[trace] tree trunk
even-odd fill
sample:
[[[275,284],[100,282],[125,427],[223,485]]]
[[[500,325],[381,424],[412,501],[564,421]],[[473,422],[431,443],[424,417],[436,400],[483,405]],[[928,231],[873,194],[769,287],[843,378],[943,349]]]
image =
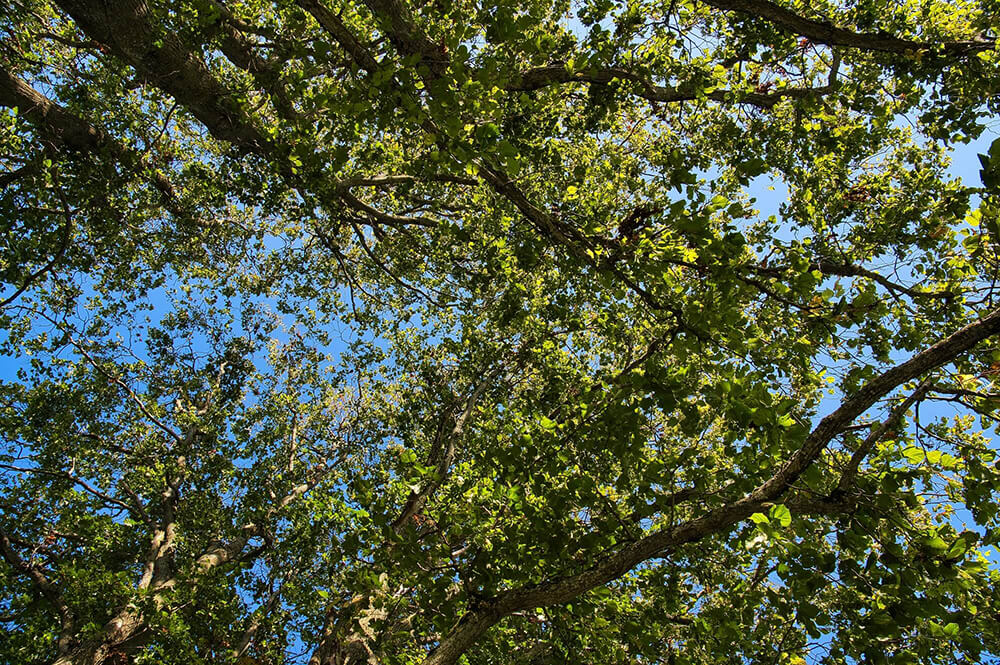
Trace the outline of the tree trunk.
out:
[[[140,614],[131,610],[124,610],[105,625],[104,629],[99,637],[80,645],[53,661],[52,665],[115,665],[125,662],[122,658],[135,647],[134,642],[130,644],[143,630],[144,622]]]

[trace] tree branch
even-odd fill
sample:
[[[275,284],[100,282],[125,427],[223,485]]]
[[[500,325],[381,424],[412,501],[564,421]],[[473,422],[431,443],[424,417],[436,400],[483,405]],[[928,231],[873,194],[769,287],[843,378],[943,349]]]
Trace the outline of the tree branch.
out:
[[[962,54],[994,49],[994,41],[965,41],[936,43],[905,40],[886,33],[860,33],[838,27],[826,22],[806,18],[767,0],[702,0],[707,4],[718,9],[736,12],[767,20],[790,32],[806,37],[813,42],[834,46],[842,46],[864,50],[906,54],[923,50],[940,48],[951,53]]]
[[[831,497],[835,498],[846,493],[854,483],[861,463],[870,453],[873,448],[900,422],[910,408],[925,396],[932,386],[930,379],[926,379],[905,400],[892,410],[887,418],[877,427],[873,429],[852,455],[841,477],[835,490],[831,493]]]
[[[149,550],[144,566],[143,572],[137,588],[157,590],[172,586],[175,582],[172,578],[172,556],[176,534],[176,510],[179,499],[180,489],[186,470],[186,459],[182,456],[177,459],[178,469],[176,475],[167,477],[165,487],[161,493],[162,505],[160,527],[154,531]],[[192,427],[186,440],[193,441],[196,430]]]
[[[433,451],[428,462],[435,465],[435,478],[418,491],[412,491],[400,514],[392,523],[392,528],[398,530],[414,515],[420,512],[430,497],[444,481],[454,460],[456,446],[463,436],[465,426],[473,412],[479,399],[484,391],[501,372],[503,368],[497,367],[492,372],[488,373],[474,389],[468,398],[461,414],[456,418],[455,423],[443,446],[437,451]]]
[[[7,306],[15,300],[31,286],[36,281],[54,268],[65,253],[69,246],[72,235],[73,223],[72,216],[67,207],[64,211],[65,219],[61,231],[60,246],[49,261],[43,266],[26,277],[20,287],[8,297],[0,301],[0,308]]]
[[[138,165],[146,169],[152,183],[161,194],[168,209],[174,213],[177,209],[176,195],[170,181],[160,172],[150,168],[138,154],[114,140],[103,131],[92,125],[84,119],[66,110],[37,91],[25,82],[0,66],[0,106],[15,108],[34,125],[42,131],[45,140],[55,145],[63,145],[74,151],[97,154],[105,152],[129,169]]]
[[[37,567],[21,558],[13,546],[9,535],[0,526],[0,553],[10,566],[28,577],[45,598],[53,607],[60,617],[61,631],[58,641],[58,653],[63,654],[69,653],[74,626],[74,621],[72,613],[55,584],[50,581]]]
[[[696,91],[657,85],[649,78],[639,73],[619,67],[598,68],[581,71],[570,71],[562,64],[534,68],[521,73],[503,87],[509,91],[532,91],[554,85],[570,83],[608,84],[616,79],[637,85],[636,96],[653,102],[670,103],[696,100],[700,98]],[[700,96],[719,102],[750,104],[765,109],[771,109],[783,99],[825,95],[835,90],[837,86],[834,75],[829,84],[815,88],[790,88],[767,94],[726,90],[714,90]]]
[[[115,55],[133,67],[148,81],[171,95],[191,112],[217,139],[229,142],[249,152],[266,153],[271,144],[245,114],[233,93],[214,77],[202,58],[188,50],[177,35],[160,29],[152,23],[147,5],[143,0],[121,0],[112,7],[101,0],[56,0],[58,4],[90,38],[107,45]]]
[[[428,38],[417,25],[409,8],[397,0],[364,0],[364,4],[372,11],[382,24],[384,30],[399,53],[405,56],[418,55],[421,63],[425,64],[431,71],[430,79],[440,77],[448,69],[449,57],[443,44],[439,45]]]
[[[323,29],[331,35],[351,57],[357,65],[371,74],[378,68],[378,63],[365,45],[361,43],[340,19],[317,0],[296,0],[297,4],[311,15]]]
[[[380,211],[362,201],[342,186],[339,191],[340,198],[353,209],[369,216],[387,226],[421,226],[427,228],[436,228],[439,224],[434,221],[421,216],[411,217],[398,216]]]
[[[350,178],[339,183],[343,187],[380,187],[404,184],[415,184],[425,182],[435,182],[450,183],[471,186],[480,185],[479,180],[446,174],[418,176],[399,174],[397,175],[382,175]]]
[[[838,409],[821,420],[790,459],[770,478],[742,498],[682,524],[657,530],[641,539],[605,556],[590,568],[577,574],[507,591],[470,609],[424,661],[424,665],[451,665],[472,645],[479,636],[504,617],[516,611],[566,602],[589,590],[614,580],[644,561],[665,554],[736,524],[782,495],[812,463],[835,436],[895,388],[955,359],[989,337],[1000,333],[1000,309],[996,309],[979,321],[966,326],[903,363],[885,371],[867,383],[854,395],[844,401]]]
[[[892,292],[902,293],[914,298],[937,298],[947,300],[955,299],[956,294],[946,291],[919,291],[907,286],[898,284],[875,272],[861,266],[837,263],[827,260],[821,260],[816,263],[817,269],[822,273],[848,277],[863,277],[873,281]]]
[[[99,490],[85,480],[70,472],[62,472],[52,471],[40,468],[20,467],[0,462],[0,468],[19,473],[47,476],[51,478],[64,478],[81,487],[85,491],[101,501],[108,506],[115,506],[141,518],[144,514],[134,507]]]

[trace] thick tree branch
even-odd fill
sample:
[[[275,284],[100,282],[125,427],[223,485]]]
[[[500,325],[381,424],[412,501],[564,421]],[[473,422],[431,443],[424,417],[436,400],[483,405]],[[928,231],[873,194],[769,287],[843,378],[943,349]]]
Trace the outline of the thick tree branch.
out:
[[[173,577],[173,551],[177,533],[177,517],[176,512],[180,494],[180,487],[186,472],[186,459],[182,456],[177,459],[177,471],[166,479],[165,486],[161,494],[161,517],[159,527],[154,530],[150,545],[149,553],[144,564],[143,573],[137,586],[140,589],[149,589],[158,590],[175,584]],[[196,434],[195,428],[190,428],[187,440],[192,442]]]
[[[5,68],[0,67],[0,105],[10,108],[17,108],[20,115],[45,131],[45,138],[58,145],[65,145],[71,149],[83,152],[96,151],[108,143],[108,136],[81,118],[67,111],[44,96]]]
[[[449,59],[444,45],[435,43],[418,27],[410,10],[405,4],[396,0],[365,0],[365,4],[380,20],[386,33],[393,44],[402,55],[419,55],[421,63],[425,64],[431,71],[431,78],[440,77],[448,67]]]
[[[865,50],[905,54],[926,50],[942,49],[948,52],[960,54],[994,49],[994,41],[967,41],[936,43],[905,40],[886,33],[861,33],[838,27],[826,22],[806,18],[767,0],[702,0],[707,4],[718,9],[732,11],[764,19],[792,33],[803,36],[814,42],[834,46],[841,46]]]
[[[532,204],[524,194],[509,177],[507,173],[503,172],[482,161],[479,165],[479,173],[483,180],[488,184],[499,194],[508,200],[540,231],[546,236],[567,248],[575,256],[588,264],[593,264],[593,259],[556,221],[553,216]]]
[[[128,486],[127,482],[123,480],[119,482],[119,488],[128,496],[135,511],[138,516],[148,527],[152,528],[154,524],[153,520],[148,514],[138,494]]]
[[[879,442],[897,426],[911,407],[925,396],[932,386],[931,382],[928,378],[920,384],[905,400],[894,408],[886,419],[871,431],[854,452],[842,474],[837,486],[831,496],[836,497],[849,491],[857,476],[861,464]]]
[[[101,665],[107,662],[108,658],[117,650],[118,646],[131,641],[141,634],[145,627],[143,619],[133,606],[128,606],[116,615],[104,625],[100,633],[93,639],[73,647],[60,655],[53,661],[51,665]]]
[[[176,195],[169,180],[161,173],[148,167],[139,155],[116,141],[104,132],[78,116],[67,111],[0,66],[0,106],[14,108],[40,130],[44,139],[57,146],[65,146],[71,150],[100,156],[104,152],[127,168],[141,167],[148,171],[151,182],[161,194],[170,212],[177,211]]]
[[[149,552],[144,563],[142,575],[137,585],[137,589],[149,589],[154,592],[154,601],[161,609],[166,607],[168,597],[162,593],[177,586],[181,580],[174,576],[172,557],[176,536],[176,506],[187,463],[181,457],[178,461],[178,470],[168,480],[162,495],[162,518],[151,539]],[[99,665],[114,650],[130,653],[140,646],[142,634],[146,629],[147,618],[129,603],[107,624],[98,637],[73,649],[54,661],[53,665]],[[255,524],[245,525],[242,535],[227,544],[215,543],[204,551],[195,562],[196,573],[193,580],[197,583],[207,572],[221,565],[239,558],[251,538],[262,535],[262,529]],[[296,487],[267,511],[269,518],[310,489],[313,484],[303,484]],[[265,544],[258,549],[258,553],[271,543],[265,536]]]
[[[90,38],[108,46],[113,53],[136,69],[145,79],[171,95],[194,115],[217,139],[229,142],[249,152],[267,153],[270,143],[244,112],[233,93],[214,77],[202,58],[189,50],[176,35],[159,29],[152,22],[147,4],[142,0],[123,0],[111,6],[100,0],[58,0],[58,4]]]
[[[913,298],[935,298],[949,300],[956,298],[956,294],[946,291],[921,291],[893,282],[884,276],[860,266],[833,262],[828,260],[821,260],[816,263],[816,267],[821,273],[849,277],[863,277],[873,281],[894,293],[902,293]]]
[[[881,286],[893,294],[903,294],[915,299],[939,299],[947,301],[953,300],[959,294],[949,291],[923,291],[913,287],[897,283],[874,271],[858,265],[838,262],[827,259],[820,259],[809,264],[809,270],[817,270],[825,275],[845,277],[859,277],[870,280]],[[786,265],[743,265],[736,269],[744,270],[771,277],[780,277],[794,268]],[[695,264],[688,267],[699,267]]]
[[[259,528],[255,523],[244,526],[243,533],[227,543],[219,542],[211,543],[196,560],[195,565],[199,575],[203,575],[211,570],[235,559],[243,552],[251,538],[257,535]]]
[[[996,309],[979,321],[968,325],[906,361],[880,374],[843,402],[840,407],[820,421],[800,447],[774,475],[741,499],[714,510],[703,516],[678,525],[661,529],[604,557],[592,567],[578,574],[508,591],[471,609],[425,660],[423,665],[451,665],[490,627],[504,617],[516,611],[566,602],[589,590],[614,580],[644,561],[670,553],[680,547],[732,526],[781,496],[812,463],[829,443],[858,417],[895,388],[955,359],[990,337],[1000,333],[1000,309]]]
[[[695,91],[657,85],[644,75],[627,69],[615,67],[600,68],[581,71],[570,71],[563,65],[558,64],[526,70],[504,86],[508,91],[532,91],[555,85],[572,83],[608,84],[617,79],[635,84],[637,96],[652,102],[671,103],[696,100],[702,97],[723,103],[737,103],[748,104],[765,109],[771,109],[782,100],[824,95],[834,91],[838,85],[833,74],[828,85],[815,88],[790,88],[766,94],[725,90],[714,90],[700,95]]]
[[[345,188],[341,188],[338,195],[349,207],[372,218],[381,224],[388,226],[420,226],[428,228],[436,228],[439,223],[421,216],[411,217],[405,217],[379,211],[361,200]]]
[[[270,142],[236,101],[236,96],[216,79],[200,56],[192,52],[174,35],[166,33],[153,24],[146,3],[138,0],[119,3],[111,13],[100,0],[63,0],[59,4],[91,38],[109,45],[113,53],[136,69],[146,80],[171,95],[204,125],[215,138],[232,143],[242,149],[271,159],[291,187],[301,187],[302,177],[291,170],[285,157],[291,148]],[[335,188],[334,195],[339,202],[373,217],[383,224],[395,226],[415,224],[430,227],[437,226],[437,222],[420,217],[402,217],[379,211],[363,202],[344,188]],[[321,5],[305,2],[303,7],[318,17],[324,28],[336,31],[336,38],[351,44],[350,35],[340,21],[323,9]],[[233,59],[250,67],[257,67],[235,42],[231,42]],[[352,57],[360,58],[362,66],[372,65],[373,61],[364,57],[360,44],[352,43]],[[337,207],[333,197],[320,197],[327,208]]]
[[[249,623],[245,630],[243,631],[230,652],[230,656],[237,662],[244,656],[254,640],[258,631],[266,619],[268,614],[273,613],[278,606],[281,597],[280,590],[271,591],[265,603],[254,611],[250,618]]]
[[[213,542],[199,555],[195,562],[198,577],[203,576],[210,571],[240,557],[252,538],[264,538],[264,547],[270,546],[271,538],[267,525],[288,506],[315,487],[333,467],[323,465],[312,479],[294,486],[287,494],[268,508],[261,523],[247,523],[242,526],[239,535],[227,543],[220,541]]]
[[[782,492],[804,471],[835,436],[848,426],[861,414],[894,389],[954,360],[984,340],[1000,333],[1000,308],[991,312],[980,321],[970,324],[959,330],[903,363],[884,372],[864,385],[857,393],[848,399],[834,412],[822,419],[806,439],[802,446],[778,472],[744,499],[747,504],[770,500]]]
[[[378,63],[365,45],[361,43],[342,21],[318,0],[295,0],[299,6],[313,16],[320,26],[334,38],[351,57],[359,67],[371,74],[378,68]]]
[[[251,44],[228,22],[223,22],[217,27],[221,31],[220,44],[221,50],[234,65],[250,74],[261,89],[267,92],[281,118],[286,121],[297,124],[301,117],[295,109],[286,89],[280,84],[278,67],[261,59],[254,51]]]
[[[22,558],[13,547],[9,535],[0,526],[0,555],[12,568],[28,577],[46,600],[50,603],[59,615],[61,627],[60,636],[58,640],[58,650],[61,655],[69,652],[72,635],[74,631],[74,621],[72,612],[56,585],[51,581],[34,565]]]

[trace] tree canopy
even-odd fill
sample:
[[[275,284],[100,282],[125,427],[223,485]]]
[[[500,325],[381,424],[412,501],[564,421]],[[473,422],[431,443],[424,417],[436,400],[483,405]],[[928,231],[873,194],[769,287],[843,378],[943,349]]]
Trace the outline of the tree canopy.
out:
[[[0,661],[14,664],[485,664],[974,663],[1000,654],[1000,465],[995,434],[1000,415],[1000,141],[982,155],[980,182],[962,182],[948,169],[955,147],[980,139],[1000,106],[1000,6],[993,0],[573,0],[356,0],[173,0],[4,0],[0,14],[0,348],[0,622]]]

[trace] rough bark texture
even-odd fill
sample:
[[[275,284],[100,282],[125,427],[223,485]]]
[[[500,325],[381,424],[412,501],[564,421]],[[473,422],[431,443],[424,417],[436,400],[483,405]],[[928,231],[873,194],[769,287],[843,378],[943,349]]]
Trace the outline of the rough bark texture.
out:
[[[150,172],[148,178],[161,195],[169,210],[177,211],[174,189],[168,178],[158,171],[147,169],[142,157],[113,139],[105,132],[79,116],[66,110],[40,93],[28,84],[0,66],[0,106],[15,108],[30,122],[37,127],[43,138],[55,146],[65,146],[74,152],[93,153],[95,157],[105,156],[119,162],[124,168]]]
[[[150,9],[145,2],[131,0],[110,4],[89,0],[62,0],[59,4],[90,38],[108,46],[114,54],[130,64],[151,83],[169,93],[200,121],[215,137],[252,152],[264,152],[268,142],[235,101],[233,93],[213,77],[202,58],[185,46],[177,36],[157,29],[150,17]]]

